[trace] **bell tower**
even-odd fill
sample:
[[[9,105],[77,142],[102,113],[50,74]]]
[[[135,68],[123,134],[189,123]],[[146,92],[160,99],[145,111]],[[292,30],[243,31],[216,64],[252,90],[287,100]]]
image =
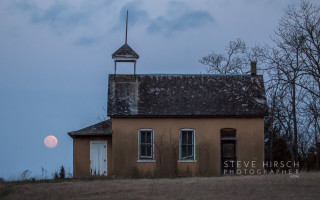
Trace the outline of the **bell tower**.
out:
[[[117,62],[133,62],[134,64],[134,76],[136,73],[136,62],[138,58],[139,60],[139,55],[127,44],[127,40],[128,24],[128,11],[127,9],[126,22],[126,27],[125,40],[125,44],[120,47],[119,49],[112,54],[112,59],[114,59],[114,74],[116,74]]]

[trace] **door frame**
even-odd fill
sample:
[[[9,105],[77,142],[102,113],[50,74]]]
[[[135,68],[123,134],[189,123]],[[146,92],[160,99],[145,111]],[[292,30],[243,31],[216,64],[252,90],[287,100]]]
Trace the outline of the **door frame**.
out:
[[[92,144],[104,144],[106,145],[105,149],[106,153],[106,168],[105,166],[106,173],[103,173],[102,177],[103,176],[108,176],[108,151],[107,149],[108,145],[108,141],[106,140],[91,140],[90,143],[89,151],[90,155],[90,176],[92,176],[92,170],[91,172],[92,168],[91,166],[92,156]]]
[[[229,143],[234,143],[234,169],[233,167],[234,175],[235,175],[237,168],[237,152],[238,154],[237,147],[237,141],[234,137],[234,139],[221,139],[220,142],[220,167],[221,175],[224,175],[223,158],[223,143],[226,143],[231,142]]]

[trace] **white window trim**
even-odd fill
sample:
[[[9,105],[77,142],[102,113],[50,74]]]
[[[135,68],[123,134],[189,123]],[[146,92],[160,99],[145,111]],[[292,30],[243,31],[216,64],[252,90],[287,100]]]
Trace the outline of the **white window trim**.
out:
[[[155,160],[151,159],[148,160],[144,159],[139,159],[141,160],[137,160],[137,162],[142,163],[155,163]]]
[[[138,157],[137,162],[145,163],[148,162],[155,162],[154,157],[154,133],[153,129],[139,129],[138,132]],[[152,158],[150,159],[145,159],[141,158],[140,160],[140,132],[143,131],[151,131],[152,147]]]
[[[185,162],[188,163],[192,162],[196,162],[196,153],[195,148],[196,144],[195,139],[195,129],[185,128],[184,129],[180,129],[179,134],[179,158],[178,162],[181,163]],[[181,157],[182,150],[181,149],[182,132],[182,131],[193,131],[193,137],[194,151],[193,160],[182,160]]]
[[[181,163],[194,163],[198,161],[196,160],[180,160],[179,158],[178,162]]]

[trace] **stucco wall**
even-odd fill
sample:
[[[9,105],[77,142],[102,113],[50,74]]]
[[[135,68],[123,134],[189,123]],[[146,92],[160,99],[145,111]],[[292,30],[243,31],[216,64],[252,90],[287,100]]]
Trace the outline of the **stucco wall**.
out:
[[[73,174],[74,178],[86,177],[90,176],[90,141],[97,140],[107,140],[107,162],[108,176],[112,175],[113,174],[112,167],[112,137],[110,136],[105,136],[103,137],[81,137],[73,138]]]
[[[205,176],[212,175],[220,175],[220,130],[224,128],[232,128],[236,129],[236,135],[237,161],[250,161],[250,167],[253,160],[257,168],[262,168],[262,163],[264,159],[264,122],[263,118],[112,118],[113,136],[112,135],[113,150],[113,174],[120,177],[149,176],[169,176],[178,175],[182,176],[195,175]],[[138,129],[154,129],[154,154],[155,162],[151,163],[137,162],[138,158]],[[195,162],[179,162],[179,130],[184,128],[191,128],[195,130]]]

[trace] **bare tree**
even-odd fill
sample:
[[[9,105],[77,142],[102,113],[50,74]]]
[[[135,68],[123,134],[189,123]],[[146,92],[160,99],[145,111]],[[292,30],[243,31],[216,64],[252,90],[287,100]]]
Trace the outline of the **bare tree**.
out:
[[[104,121],[108,119],[107,114],[107,109],[104,105],[102,108],[102,110],[103,112],[98,115],[97,118],[100,122]]]
[[[289,143],[292,161],[297,161],[298,157],[298,124],[297,107],[299,103],[298,100],[297,102],[300,89],[297,84],[300,80],[302,76],[302,63],[304,62],[299,60],[299,55],[301,46],[297,46],[297,48],[292,48],[288,46],[286,34],[281,28],[275,33],[279,36],[274,40],[277,46],[271,48],[264,54],[268,64],[266,69],[268,73],[270,79],[268,82],[268,89],[275,88],[281,88],[274,94],[281,98],[280,105],[282,107],[281,112],[277,112],[282,115],[277,116],[280,123],[287,132],[290,141]]]
[[[230,41],[225,50],[227,52],[224,54],[217,54],[214,52],[203,57],[202,58],[199,62],[207,66],[207,71],[208,73],[231,74],[244,74],[249,73],[248,62],[249,64],[248,57],[248,49],[245,43],[242,39],[239,38],[234,41]]]
[[[299,149],[303,156],[309,146],[310,137],[308,137],[309,123],[305,119],[318,119],[319,107],[314,105],[312,101],[307,100],[310,96],[319,97],[319,91],[320,85],[318,84],[319,76],[316,72],[320,72],[319,63],[320,16],[319,7],[314,5],[307,1],[302,1],[298,9],[290,5],[281,19],[273,37],[274,46],[270,47],[266,45],[262,47],[257,48],[261,59],[265,62],[265,70],[267,71],[269,79],[267,82],[267,91],[271,91],[271,97],[280,98],[277,105],[279,112],[271,112],[272,116],[277,118],[277,123],[279,123],[284,131],[288,139],[288,144],[292,160],[297,161],[299,154]],[[308,112],[312,117],[304,115],[303,114],[307,107],[312,108],[313,112]],[[317,130],[314,137],[317,141]],[[310,87],[315,84],[319,87]]]
[[[294,33],[300,40],[294,40],[300,43],[294,43],[289,45],[294,47],[301,46],[302,54],[299,56],[305,61],[304,70],[307,76],[316,84],[317,88],[309,88],[308,85],[302,84],[300,86],[319,98],[320,96],[320,6],[311,3],[311,2],[303,0],[298,8],[291,6],[287,9],[281,21],[280,26],[292,35]]]
[[[301,0],[298,7],[290,5],[286,10],[275,30],[271,45],[257,45],[252,48],[248,48],[243,40],[239,39],[232,41],[227,45],[225,54],[217,54],[213,52],[200,60],[201,63],[207,66],[207,73],[236,74],[244,74],[248,73],[249,61],[254,60],[259,62],[259,66],[266,75],[266,90],[268,99],[269,113],[266,122],[266,134],[268,145],[267,144],[269,159],[272,161],[275,155],[274,139],[285,138],[286,145],[292,161],[298,161],[298,159],[308,159],[309,152],[315,152],[316,156],[316,166],[319,167],[320,157],[320,143],[319,139],[320,133],[320,68],[320,6],[305,0]]]
[[[319,109],[320,111],[320,100],[317,96],[312,93],[307,93],[309,94],[306,94],[305,102],[304,102],[306,106],[305,105],[303,112],[305,120],[306,118],[306,123],[308,127],[306,130],[307,130],[308,140],[309,143],[307,144],[310,148],[314,147],[311,151],[312,151],[314,156],[315,156],[315,167],[316,169],[320,169],[319,163],[320,159],[320,143],[319,139],[320,129],[320,122],[319,124],[320,118],[320,114]],[[307,159],[307,155],[305,155],[306,160]],[[312,152],[307,152],[310,153]]]

